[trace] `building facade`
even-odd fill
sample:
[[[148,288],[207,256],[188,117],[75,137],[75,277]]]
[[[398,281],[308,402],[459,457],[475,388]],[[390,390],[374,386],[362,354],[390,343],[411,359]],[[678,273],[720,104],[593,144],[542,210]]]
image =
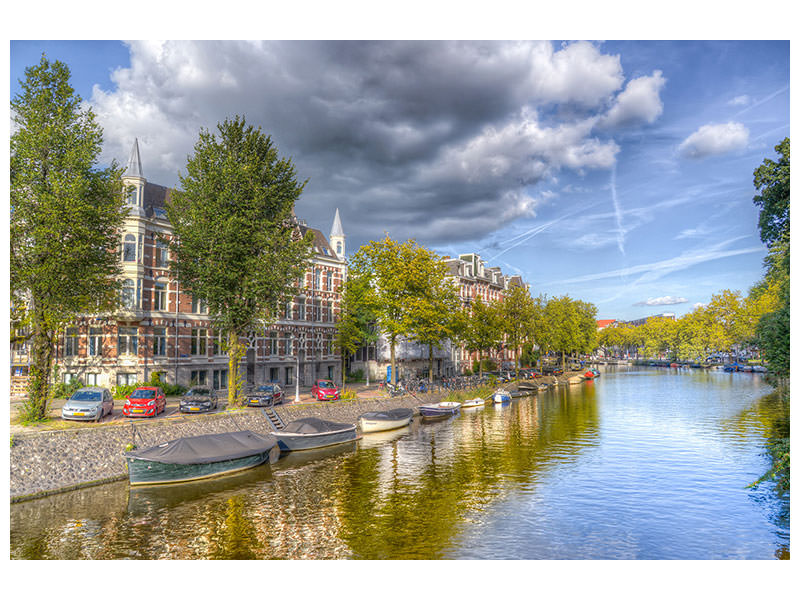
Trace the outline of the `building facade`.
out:
[[[131,209],[121,230],[119,253],[122,269],[121,307],[114,315],[84,315],[65,328],[57,349],[57,363],[62,381],[80,378],[85,385],[109,386],[149,381],[154,373],[158,373],[161,381],[188,386],[194,383],[208,385],[221,390],[229,387],[228,356],[223,352],[220,334],[214,330],[205,302],[181,288],[180,281],[170,277],[168,244],[173,232],[163,207],[170,196],[171,189],[147,181],[143,175],[138,144],[135,140],[123,179],[126,189],[132,190],[127,197]],[[239,368],[243,379],[250,384],[274,381],[291,386],[299,376],[300,385],[311,385],[316,378],[340,378],[341,361],[332,344],[343,282],[346,276],[345,237],[337,208],[329,241],[321,232],[294,218],[299,234],[313,233],[314,254],[292,300],[286,304],[276,323],[256,328],[241,339],[247,350]],[[25,360],[18,346],[13,360],[21,366]]]

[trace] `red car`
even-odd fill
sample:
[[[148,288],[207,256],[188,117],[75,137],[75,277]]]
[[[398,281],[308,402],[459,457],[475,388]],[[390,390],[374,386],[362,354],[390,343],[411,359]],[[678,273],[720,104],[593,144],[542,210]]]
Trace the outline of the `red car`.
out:
[[[340,400],[340,392],[334,383],[329,380],[317,380],[311,391],[313,398],[317,400]]]
[[[127,417],[154,417],[163,412],[166,407],[166,399],[161,387],[156,387],[144,386],[138,388],[128,396],[122,409],[123,415]]]

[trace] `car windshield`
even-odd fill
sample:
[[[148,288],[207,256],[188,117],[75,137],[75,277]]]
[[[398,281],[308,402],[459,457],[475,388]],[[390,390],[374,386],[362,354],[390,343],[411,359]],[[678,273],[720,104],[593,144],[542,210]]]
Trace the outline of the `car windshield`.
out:
[[[149,399],[155,397],[155,390],[137,389],[131,394],[130,398],[137,399]]]
[[[186,394],[186,396],[209,396],[210,392],[208,388],[194,388],[189,390]]]
[[[70,399],[71,401],[86,402],[98,402],[102,400],[102,395],[100,392],[90,391],[78,391],[73,394]]]
[[[271,393],[274,391],[274,387],[271,385],[262,385],[257,388],[257,391],[262,392],[266,392]]]
[[[318,387],[320,388],[327,389],[335,389],[335,384],[329,381],[319,381],[318,383]]]

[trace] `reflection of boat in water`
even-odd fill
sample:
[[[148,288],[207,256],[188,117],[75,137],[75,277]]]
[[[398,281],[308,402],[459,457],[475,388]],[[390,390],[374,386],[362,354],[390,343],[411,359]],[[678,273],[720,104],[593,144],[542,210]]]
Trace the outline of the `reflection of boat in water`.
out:
[[[356,439],[347,442],[319,448],[305,450],[300,452],[292,452],[282,455],[279,461],[271,467],[274,473],[303,466],[314,462],[323,460],[332,457],[349,453],[355,451],[357,447]]]
[[[411,430],[411,426],[407,426],[387,431],[371,433],[362,437],[358,443],[358,448],[365,449],[379,447],[399,439],[409,434]]]
[[[125,454],[131,485],[147,485],[185,482],[219,476],[251,468],[266,462],[274,462],[279,457],[278,441],[271,434],[263,435],[248,430],[179,438],[146,449],[130,451]]]
[[[413,410],[409,408],[397,408],[391,410],[363,413],[358,420],[359,427],[363,433],[368,433],[385,431],[407,426],[413,418]]]
[[[461,404],[457,402],[440,402],[434,404],[422,405],[418,407],[420,414],[424,420],[429,420],[444,419],[460,413]]]
[[[154,486],[137,486],[129,488],[128,501],[128,512],[134,514],[142,514],[156,510],[169,508],[199,500],[205,501],[215,494],[220,494],[233,490],[239,491],[254,485],[260,485],[271,479],[274,467],[265,463],[250,469],[212,479]]]

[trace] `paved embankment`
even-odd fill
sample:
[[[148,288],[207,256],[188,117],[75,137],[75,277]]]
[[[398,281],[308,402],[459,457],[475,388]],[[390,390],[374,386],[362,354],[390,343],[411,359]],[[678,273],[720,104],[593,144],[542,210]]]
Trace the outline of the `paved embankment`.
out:
[[[10,450],[10,496],[12,502],[75,488],[127,478],[127,472],[124,454],[126,446],[133,444],[140,448],[150,447],[175,438],[248,429],[262,434],[271,431],[262,412],[254,407],[221,413],[202,415],[183,415],[155,420],[130,420],[112,423],[105,426],[90,426],[65,430],[18,433],[13,436],[13,444]],[[286,422],[308,415],[339,422],[355,423],[360,414],[370,411],[401,407],[414,407],[424,402],[437,401],[442,395],[431,394],[415,398],[409,396],[391,399],[349,400],[332,403],[314,403],[280,406],[275,409]]]

